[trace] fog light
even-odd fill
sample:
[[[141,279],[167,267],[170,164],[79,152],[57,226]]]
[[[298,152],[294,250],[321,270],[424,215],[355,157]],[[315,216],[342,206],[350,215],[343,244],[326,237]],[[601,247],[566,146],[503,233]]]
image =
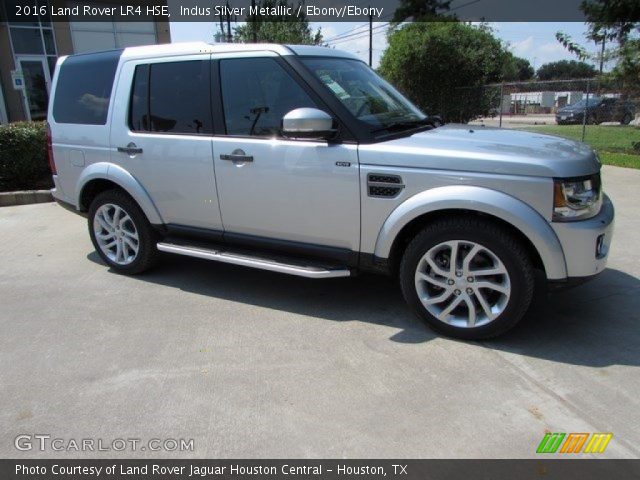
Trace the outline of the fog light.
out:
[[[606,257],[606,248],[604,242],[605,236],[606,235],[602,234],[597,237],[596,244],[595,256],[599,259],[604,257],[605,255]]]

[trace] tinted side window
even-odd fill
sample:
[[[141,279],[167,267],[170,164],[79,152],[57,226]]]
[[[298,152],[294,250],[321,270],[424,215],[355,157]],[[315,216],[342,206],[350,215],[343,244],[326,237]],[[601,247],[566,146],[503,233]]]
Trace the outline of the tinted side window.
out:
[[[268,58],[225,59],[220,62],[220,71],[226,134],[234,135],[272,136],[280,133],[282,117],[291,110],[304,107],[318,108],[313,101],[302,88],[274,59]]]
[[[212,120],[210,102],[210,62],[202,60],[150,64],[149,95],[149,131],[189,134],[203,134],[212,133]]]
[[[122,50],[118,50],[93,54],[70,56],[63,63],[60,68],[53,107],[53,116],[56,122],[61,123],[104,125],[106,121],[114,79],[115,73]]]
[[[130,101],[129,120],[129,125],[132,131],[149,131],[149,65],[138,65],[135,70],[133,84]]]

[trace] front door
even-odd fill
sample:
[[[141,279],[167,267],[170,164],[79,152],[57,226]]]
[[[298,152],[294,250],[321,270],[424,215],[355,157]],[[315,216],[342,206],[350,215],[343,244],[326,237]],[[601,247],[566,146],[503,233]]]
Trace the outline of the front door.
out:
[[[28,119],[34,121],[45,120],[47,115],[47,108],[51,81],[49,71],[45,57],[37,56],[18,56],[16,59],[18,69],[22,72],[24,79],[24,95],[25,109]]]
[[[303,107],[322,108],[298,82],[278,57],[266,55],[256,58],[255,53],[245,58],[219,58],[219,70],[225,133],[214,137],[213,150],[218,192],[226,239],[247,237],[278,240],[355,251],[359,251],[360,219],[359,170],[356,144],[330,144],[325,141],[291,140],[282,138],[280,129],[283,116],[291,110]]]

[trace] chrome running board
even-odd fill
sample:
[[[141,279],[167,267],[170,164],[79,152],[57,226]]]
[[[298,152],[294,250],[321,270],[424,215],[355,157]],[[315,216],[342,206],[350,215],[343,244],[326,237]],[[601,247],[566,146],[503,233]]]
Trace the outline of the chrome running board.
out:
[[[231,251],[210,249],[206,248],[160,242],[156,245],[159,251],[194,257],[204,259],[243,266],[315,279],[328,278],[347,277],[351,275],[351,271],[346,268],[329,268],[319,266],[289,263],[274,259],[252,256],[245,253],[236,253]]]

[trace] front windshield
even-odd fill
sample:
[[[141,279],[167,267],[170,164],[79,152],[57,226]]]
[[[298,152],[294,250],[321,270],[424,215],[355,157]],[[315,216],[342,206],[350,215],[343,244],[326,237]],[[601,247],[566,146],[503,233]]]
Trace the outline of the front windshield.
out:
[[[311,71],[346,107],[358,120],[365,123],[373,132],[382,131],[399,126],[416,126],[425,120],[426,116],[393,87],[380,77],[362,62],[357,60],[330,57],[324,58],[312,57],[314,58],[302,58],[303,62]]]
[[[570,107],[575,108],[583,108],[587,105],[587,101],[588,100],[584,99],[577,102],[575,103],[570,105]],[[594,97],[593,98],[589,98],[588,102],[589,106],[593,106],[599,104],[601,100],[600,98]]]

